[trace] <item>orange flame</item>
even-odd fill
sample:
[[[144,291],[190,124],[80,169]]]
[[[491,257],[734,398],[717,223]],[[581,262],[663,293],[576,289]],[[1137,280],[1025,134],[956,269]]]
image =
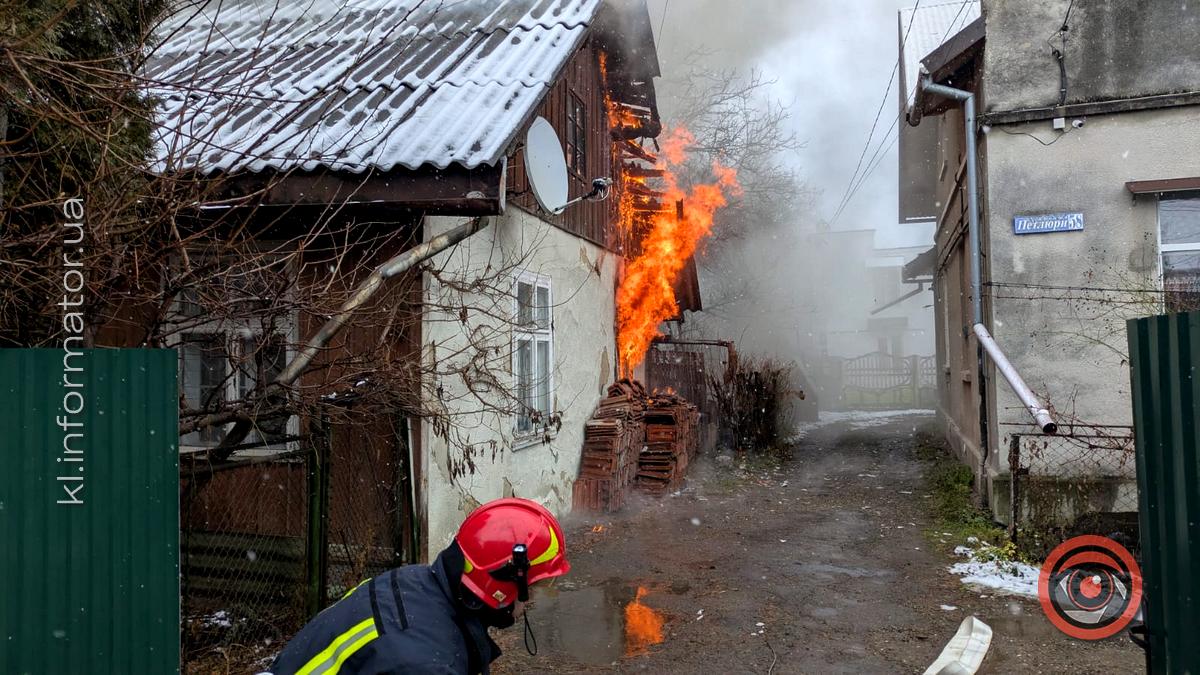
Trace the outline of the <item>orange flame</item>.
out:
[[[611,90],[608,85],[608,54],[603,51],[599,51],[599,68],[605,92],[605,105],[610,129],[615,129],[623,127],[636,127],[640,125],[640,120],[633,111],[613,100],[610,93]]]
[[[656,168],[663,170],[663,203],[670,205],[683,201],[682,219],[678,217],[674,208],[653,213],[639,256],[628,264],[617,295],[618,350],[623,374],[628,377],[643,360],[651,342],[659,333],[659,324],[678,314],[674,285],[688,259],[710,233],[716,211],[726,205],[728,196],[741,193],[735,170],[715,163],[712,168],[716,182],[693,186],[689,189],[680,186],[676,171],[686,159],[688,148],[696,142],[694,136],[684,128],[672,130],[660,143],[661,151]],[[623,227],[627,219],[625,197],[621,201],[621,220]]]
[[[625,606],[625,622],[626,652],[627,656],[645,653],[650,646],[659,644],[663,642],[663,634],[664,618],[654,610],[642,603],[642,599],[647,593],[647,589],[639,586],[634,600]]]

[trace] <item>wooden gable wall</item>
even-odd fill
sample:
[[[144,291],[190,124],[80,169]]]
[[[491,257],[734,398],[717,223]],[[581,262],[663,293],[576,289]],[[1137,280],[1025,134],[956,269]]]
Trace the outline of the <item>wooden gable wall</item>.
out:
[[[567,140],[567,108],[573,94],[584,104],[586,136],[586,171],[579,173],[569,170],[569,198],[574,199],[590,192],[592,179],[600,177],[618,178],[614,175],[611,139],[602,78],[599,65],[599,52],[594,40],[589,37],[574,55],[539,109],[537,114],[547,119],[554,128],[565,149]],[[616,205],[613,200],[600,202],[588,201],[573,205],[563,215],[549,217],[541,212],[531,191],[525,173],[522,131],[513,154],[509,157],[508,202],[536,213],[564,229],[601,246],[611,248],[616,240],[613,230],[616,220]]]

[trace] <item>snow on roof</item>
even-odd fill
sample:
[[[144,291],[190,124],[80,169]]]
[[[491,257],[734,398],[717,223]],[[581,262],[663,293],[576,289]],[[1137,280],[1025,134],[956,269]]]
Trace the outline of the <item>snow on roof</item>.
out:
[[[455,162],[467,168],[500,162],[512,139],[539,104],[582,39],[602,0],[206,0],[171,17],[159,32],[164,38],[146,68],[152,94],[159,98],[158,170],[199,169],[202,173],[324,168],[355,173],[430,165],[442,169]]]
[[[924,58],[981,16],[980,2],[976,0],[965,0],[929,5],[924,4],[899,10],[899,29],[901,69],[900,82],[906,107],[911,104],[920,72],[921,62]]]

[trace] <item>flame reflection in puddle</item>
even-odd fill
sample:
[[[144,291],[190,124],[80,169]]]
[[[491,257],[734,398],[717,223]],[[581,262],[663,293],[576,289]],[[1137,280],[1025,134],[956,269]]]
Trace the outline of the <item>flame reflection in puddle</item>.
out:
[[[650,588],[621,580],[612,580],[594,585],[578,585],[567,582],[548,587],[534,586],[534,601],[530,606],[529,618],[544,654],[559,654],[588,665],[608,665],[616,663],[623,657],[646,654],[651,646],[664,642],[665,616],[659,611],[646,605],[643,600],[654,593]]]
[[[625,608],[625,635],[626,639],[625,654],[629,656],[645,653],[650,646],[660,644],[663,640],[663,631],[664,619],[658,612],[642,603],[642,599],[647,593],[647,589],[639,586],[635,598]]]

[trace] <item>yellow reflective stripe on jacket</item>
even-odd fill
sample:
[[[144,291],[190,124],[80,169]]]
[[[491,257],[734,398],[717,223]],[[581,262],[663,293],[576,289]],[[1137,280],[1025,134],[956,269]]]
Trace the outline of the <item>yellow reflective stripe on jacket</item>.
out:
[[[560,545],[557,539],[554,529],[550,526],[549,530],[551,541],[546,551],[542,554],[538,556],[530,562],[530,567],[535,566],[552,560],[560,552]]]
[[[348,590],[342,597],[343,600],[348,597],[356,590],[364,584],[371,580],[367,579],[362,581],[358,584]]]
[[[364,646],[379,636],[373,617],[369,617],[339,636],[327,647],[311,659],[298,671],[295,675],[336,675],[345,661],[352,655]]]

